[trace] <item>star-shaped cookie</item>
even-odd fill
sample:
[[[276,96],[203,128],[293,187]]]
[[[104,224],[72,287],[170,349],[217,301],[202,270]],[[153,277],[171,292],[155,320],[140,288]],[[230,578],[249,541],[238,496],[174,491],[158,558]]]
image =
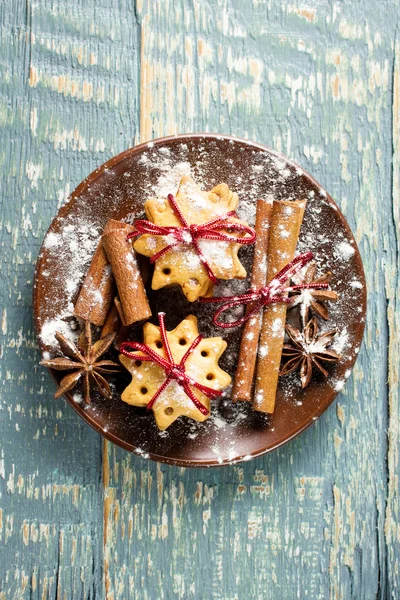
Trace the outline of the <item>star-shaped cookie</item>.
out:
[[[227,387],[231,382],[231,377],[218,366],[218,361],[226,348],[226,342],[220,337],[202,339],[184,363],[187,374],[200,384],[216,390],[221,390]],[[128,404],[139,407],[145,407],[165,380],[166,375],[162,367],[153,362],[142,362],[120,354],[119,358],[122,365],[132,374],[132,381],[121,395],[121,399]],[[201,422],[207,419],[209,415],[203,415],[185,393],[183,389],[176,381],[172,380],[158,398],[152,408],[157,425],[160,430],[166,430],[178,417],[185,416]],[[166,332],[174,361],[178,364],[188,349],[199,334],[196,316],[190,315],[172,331]],[[159,327],[147,322],[143,328],[144,343],[166,359],[166,353],[163,347]],[[192,386],[193,394],[210,411],[210,400],[205,394]],[[143,354],[139,351],[133,351],[132,356]]]
[[[189,243],[176,246],[157,258],[151,287],[156,290],[166,286],[179,285],[188,300],[192,302],[201,297],[213,295],[213,284],[194,247]],[[224,218],[227,213],[235,210],[238,204],[238,195],[230,190],[226,184],[222,183],[215,187],[209,192],[202,191],[190,177],[185,176],[181,179],[175,199],[182,213],[189,224],[204,224],[218,217]],[[199,245],[213,273],[217,279],[227,280],[246,277],[246,272],[238,257],[239,243],[233,242],[199,239]],[[167,199],[156,198],[146,201],[145,210],[148,220],[158,226],[181,226],[181,223]],[[136,240],[134,247],[137,252],[151,258],[171,243],[170,236],[162,236],[145,233]],[[228,221],[247,225],[242,221],[230,216]],[[243,234],[235,235],[240,238]]]

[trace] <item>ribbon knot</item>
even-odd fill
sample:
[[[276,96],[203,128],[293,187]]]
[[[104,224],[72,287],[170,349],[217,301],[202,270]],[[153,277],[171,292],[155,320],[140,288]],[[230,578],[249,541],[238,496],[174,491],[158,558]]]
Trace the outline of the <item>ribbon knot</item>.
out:
[[[172,378],[182,382],[185,381],[185,372],[184,368],[180,365],[179,364],[175,364],[169,371],[169,376]]]
[[[263,304],[265,305],[269,303],[270,303],[271,294],[271,290],[270,286],[266,286],[268,287],[262,288],[260,289],[258,293],[260,294],[260,298],[263,300]]]
[[[300,284],[292,286],[287,285],[288,281],[298,272],[306,266],[313,258],[312,252],[307,252],[297,256],[275,275],[268,285],[258,290],[249,290],[243,294],[239,295],[207,298],[201,298],[199,302],[206,303],[218,303],[223,305],[214,313],[213,321],[216,326],[226,329],[236,327],[243,324],[254,314],[261,310],[264,305],[275,303],[291,303],[292,299],[287,296],[288,292],[304,289],[326,289],[329,287],[327,283],[312,282],[308,284]],[[221,314],[233,308],[249,305],[249,309],[242,317],[231,322],[225,322],[218,319]]]
[[[153,255],[149,261],[153,263],[171,249],[181,244],[192,245],[197,253],[201,262],[205,268],[208,276],[213,283],[217,283],[217,278],[213,272],[199,244],[199,239],[205,239],[217,241],[233,242],[238,244],[245,245],[254,243],[256,236],[255,230],[247,225],[239,223],[228,221],[229,217],[235,216],[235,212],[231,211],[222,216],[217,217],[203,224],[189,224],[178,205],[174,196],[170,193],[167,198],[174,212],[181,223],[181,227],[175,226],[160,226],[143,219],[135,221],[135,231],[128,235],[128,240],[142,234],[148,234],[158,236],[171,236],[172,240],[161,250]],[[219,229],[225,229],[247,234],[243,237],[227,235],[226,233],[222,233]]]
[[[193,239],[196,239],[196,231],[190,226],[189,230],[182,228],[182,233],[181,238],[182,242],[186,243],[187,244],[191,244],[193,243]]]
[[[167,358],[163,357],[150,347],[148,345],[136,342],[123,342],[120,347],[120,352],[132,360],[153,362],[159,365],[165,372],[166,378],[151,399],[147,405],[146,409],[150,411],[156,401],[172,380],[175,380],[183,389],[186,394],[201,413],[205,415],[209,413],[208,409],[202,404],[194,394],[191,387],[196,388],[209,398],[213,399],[222,395],[222,392],[199,383],[187,374],[185,367],[186,361],[193,351],[202,340],[202,336],[197,336],[178,364],[174,361],[167,336],[164,319],[165,313],[158,313],[161,336]],[[141,351],[143,355],[131,355],[131,350]]]

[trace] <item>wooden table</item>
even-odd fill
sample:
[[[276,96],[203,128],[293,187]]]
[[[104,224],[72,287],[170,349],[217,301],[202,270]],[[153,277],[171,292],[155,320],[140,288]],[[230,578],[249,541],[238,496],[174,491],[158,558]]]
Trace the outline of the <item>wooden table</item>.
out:
[[[214,600],[369,599],[400,598],[399,431],[399,282],[400,72],[399,7],[396,1],[369,1],[179,0],[2,0],[0,7],[1,31],[1,257],[0,528],[0,599]],[[242,465],[211,470],[186,470],[154,464],[112,446],[81,422],[64,400],[55,401],[48,373],[40,366],[32,323],[31,294],[34,266],[42,238],[53,216],[75,186],[94,168],[129,146],[166,134],[196,131],[229,133],[259,141],[294,158],[332,193],[353,227],[364,261],[369,289],[369,309],[366,336],[355,371],[335,404],[308,431],[276,453]]]

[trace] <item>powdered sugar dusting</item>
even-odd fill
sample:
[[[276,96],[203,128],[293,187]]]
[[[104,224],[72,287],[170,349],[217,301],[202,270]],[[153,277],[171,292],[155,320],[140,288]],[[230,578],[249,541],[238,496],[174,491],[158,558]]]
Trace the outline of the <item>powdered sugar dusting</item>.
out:
[[[335,256],[338,260],[347,260],[353,256],[355,252],[355,248],[348,242],[344,240],[338,243],[334,250]]]
[[[56,318],[47,319],[43,321],[39,335],[43,344],[53,348],[59,346],[54,336],[57,330],[69,339],[73,340],[77,339],[77,324],[73,317],[73,300],[85,275],[98,243],[102,231],[89,220],[78,220],[68,216],[61,224],[57,233],[51,231],[45,238],[43,245],[48,261],[52,261],[56,265],[52,272],[52,277],[56,279],[59,287],[59,295],[55,298],[49,298],[49,302],[60,302],[59,313]],[[93,294],[98,293],[93,289]]]
[[[72,317],[72,311],[70,308],[60,314],[57,318],[48,320],[43,323],[40,334],[41,341],[47,346],[52,347],[58,346],[58,343],[55,337],[56,332],[58,332],[71,341],[75,341],[78,336],[78,329],[72,325],[67,320],[68,317]]]
[[[167,146],[163,147],[150,146],[139,158],[140,165],[150,172],[158,170],[159,174],[155,183],[151,183],[151,177],[146,178],[143,182],[143,197],[148,198],[166,198],[168,194],[176,194],[180,180],[184,176],[192,177],[200,189],[209,190],[226,179],[217,173],[220,160],[217,144],[215,144],[216,155],[210,160],[211,151],[209,143],[201,154],[202,160],[198,160],[194,163],[189,162],[190,150],[186,144],[180,144],[178,155]],[[242,172],[236,170],[233,159],[226,157],[227,166],[232,166],[231,174],[236,181],[229,183],[230,188],[238,193],[240,197],[238,216],[250,224],[254,224],[255,216],[255,203],[258,197],[264,197],[266,201],[270,203],[281,196],[273,191],[294,178],[295,171],[288,168],[285,161],[273,155],[252,151],[252,163],[249,165],[250,177],[244,177]],[[271,176],[271,188],[267,193],[260,195],[260,186],[269,172]],[[200,206],[204,200],[203,196],[194,194]],[[214,165],[214,174],[210,176],[209,162]],[[192,196],[194,190],[188,190]],[[216,205],[216,214],[218,214],[218,205]],[[286,197],[286,199],[296,199],[293,197]]]
[[[60,242],[60,236],[52,232],[49,232],[47,236],[45,238],[43,243],[44,247],[48,249],[58,247]]]
[[[226,251],[227,248],[229,248],[229,243],[222,241],[214,241],[205,239],[201,239],[198,243],[207,261],[210,265],[218,265],[221,269],[228,270],[233,270],[233,261],[231,253]]]

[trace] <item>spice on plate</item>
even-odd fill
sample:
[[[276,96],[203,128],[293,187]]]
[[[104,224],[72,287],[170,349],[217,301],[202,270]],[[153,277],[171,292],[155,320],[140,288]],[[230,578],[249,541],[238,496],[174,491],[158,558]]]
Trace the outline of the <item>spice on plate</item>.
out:
[[[101,241],[100,240],[83,283],[77,300],[75,304],[74,311],[75,315],[98,326],[103,326],[110,308],[112,304],[115,293],[115,284],[113,274]]]
[[[259,338],[261,329],[262,313],[257,313],[245,322],[242,333],[241,343],[238,360],[238,364],[233,387],[232,398],[233,401],[243,400],[250,401],[252,396],[252,389],[256,363]],[[271,217],[273,204],[269,203],[264,200],[257,200],[255,228],[256,234],[252,274],[251,279],[251,288],[256,290],[264,287],[266,283],[267,273],[267,259]],[[248,305],[247,312],[251,309]]]
[[[287,303],[273,303],[265,306],[263,316],[258,355],[253,406],[256,411],[274,413],[275,402],[285,329],[287,307]],[[293,259],[306,206],[306,200],[292,201],[274,201],[272,215],[268,254],[267,283],[269,283],[280,270]]]
[[[325,368],[322,363],[327,362],[337,362],[341,357],[337,352],[329,348],[337,332],[336,329],[331,330],[320,333],[317,319],[314,316],[304,327],[303,331],[299,330],[288,324],[286,330],[292,344],[284,344],[282,354],[283,358],[287,360],[282,367],[279,374],[284,376],[300,368],[300,376],[302,388],[307,387],[310,382],[314,367],[327,378],[328,372]]]
[[[51,369],[71,372],[62,378],[54,397],[58,398],[75,387],[79,380],[83,379],[83,394],[85,403],[89,404],[91,399],[91,385],[95,386],[102,396],[111,399],[112,395],[109,384],[103,375],[111,374],[120,371],[119,365],[111,360],[98,360],[108,351],[117,334],[109,334],[92,344],[91,322],[86,321],[84,329],[80,336],[76,345],[57,331],[55,335],[64,356],[41,361],[40,364]]]
[[[125,223],[110,219],[107,223],[103,233],[102,240],[105,252],[110,263],[117,287],[120,305],[120,316],[124,325],[129,325],[139,321],[145,320],[151,316],[151,312],[143,282],[132,245],[132,243],[126,238],[135,228]]]

